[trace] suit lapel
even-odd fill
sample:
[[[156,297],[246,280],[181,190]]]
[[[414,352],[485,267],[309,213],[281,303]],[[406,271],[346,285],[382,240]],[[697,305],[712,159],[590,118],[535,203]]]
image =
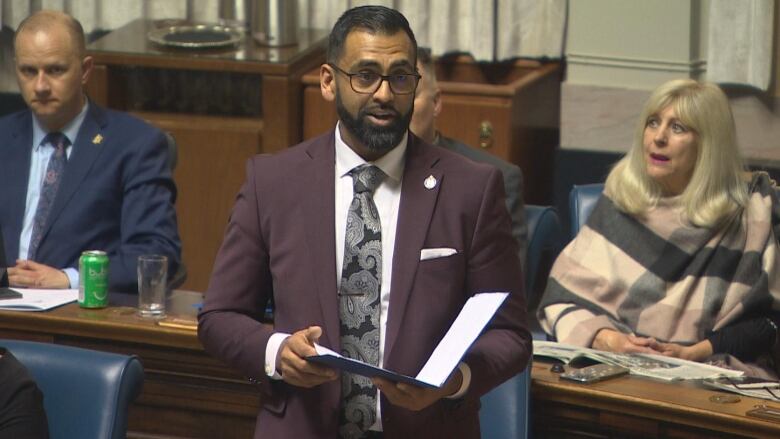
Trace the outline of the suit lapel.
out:
[[[45,240],[46,236],[54,223],[73,197],[82,182],[92,167],[94,162],[104,149],[104,141],[95,141],[96,137],[104,131],[107,121],[105,113],[95,103],[91,103],[88,111],[72,147],[72,151],[68,161],[65,173],[50,213],[42,239]]]
[[[433,168],[439,157],[432,148],[425,146],[416,136],[410,136],[403,179],[401,200],[399,208],[392,272],[392,281],[384,356],[386,362],[392,353],[392,348],[400,330],[409,296],[411,292],[420,257],[420,251],[423,247],[443,178],[443,171]],[[425,183],[431,175],[436,181],[435,186],[429,189]]]
[[[5,247],[13,251],[7,255],[9,264],[18,257],[19,241],[23,223],[23,219],[26,206],[26,199],[32,151],[32,115],[30,111],[17,114],[16,130],[11,134],[11,144],[2,146],[2,156],[0,156],[0,173],[7,187],[4,191],[8,194],[8,205],[2,207],[9,209],[8,229],[4,231],[4,235],[7,239]]]
[[[324,322],[323,336],[328,341],[323,343],[338,351],[340,344],[340,333],[335,255],[335,180],[334,176],[335,162],[335,135],[331,134],[321,141],[313,143],[308,150],[311,160],[308,167],[299,170],[305,177],[308,185],[300,191],[306,225],[307,243],[309,247],[309,265],[314,275],[314,285],[316,289]]]

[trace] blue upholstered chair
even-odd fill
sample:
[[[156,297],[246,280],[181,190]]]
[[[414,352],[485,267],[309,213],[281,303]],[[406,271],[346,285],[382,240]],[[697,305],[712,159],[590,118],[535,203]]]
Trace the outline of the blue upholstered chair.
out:
[[[574,185],[569,195],[570,223],[571,238],[573,239],[587,220],[595,205],[602,193],[604,185],[601,182],[596,184],[578,185]]]
[[[530,304],[528,316],[534,338],[546,339],[544,335],[535,323],[533,305],[539,301],[537,295],[543,291],[550,265],[561,249],[563,234],[560,219],[555,209],[549,206],[526,205],[525,210],[528,229],[528,246],[525,271],[525,285],[528,303]],[[526,370],[489,392],[481,398],[480,420],[482,437],[488,439],[523,439],[529,436],[530,374],[530,363]]]
[[[60,345],[14,340],[0,340],[0,344],[13,354],[28,369],[44,396],[44,404],[48,419],[51,439],[117,439],[126,437],[128,406],[140,393],[144,378],[143,366],[137,357],[116,354]]]
[[[550,206],[526,205],[525,209],[528,232],[528,245],[525,272],[525,284],[528,303],[534,303],[539,299],[535,295],[542,292],[549,268],[539,264],[549,263],[555,258],[562,247],[564,240],[560,218],[556,210]],[[540,273],[540,269],[545,270]]]
[[[526,439],[529,434],[529,414],[531,378],[530,374],[531,366],[530,361],[525,370],[486,394],[481,399],[481,408],[479,413],[481,432],[481,437],[487,439]]]

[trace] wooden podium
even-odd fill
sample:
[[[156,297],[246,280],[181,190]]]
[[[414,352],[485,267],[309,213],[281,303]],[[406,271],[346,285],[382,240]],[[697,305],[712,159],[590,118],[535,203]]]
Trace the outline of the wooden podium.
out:
[[[257,153],[277,151],[302,141],[301,75],[324,62],[326,31],[301,30],[297,45],[278,48],[261,47],[247,37],[239,46],[217,50],[193,50],[164,48],[148,41],[147,34],[153,29],[182,22],[136,20],[89,45],[88,52],[94,58],[95,68],[87,87],[89,97],[99,105],[131,112],[173,135],[178,145],[178,163],[174,175],[178,190],[176,206],[183,247],[183,258],[189,273],[184,288],[200,291],[205,290],[235,197],[245,178],[245,161]]]

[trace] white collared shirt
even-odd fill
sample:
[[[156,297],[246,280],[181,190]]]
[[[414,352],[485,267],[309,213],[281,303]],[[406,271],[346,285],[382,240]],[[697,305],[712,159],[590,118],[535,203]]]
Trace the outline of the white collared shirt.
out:
[[[25,209],[19,243],[18,259],[28,259],[29,247],[32,236],[33,223],[39,200],[43,183],[50,158],[53,150],[47,147],[48,143],[43,143],[47,133],[33,113],[32,120],[32,146],[30,168],[28,180]],[[66,158],[70,158],[76,138],[89,108],[89,102],[85,98],[85,103],[80,113],[60,131],[66,136],[70,143],[66,149]],[[79,278],[77,267],[66,267],[64,271],[69,278],[71,288],[77,287]]]

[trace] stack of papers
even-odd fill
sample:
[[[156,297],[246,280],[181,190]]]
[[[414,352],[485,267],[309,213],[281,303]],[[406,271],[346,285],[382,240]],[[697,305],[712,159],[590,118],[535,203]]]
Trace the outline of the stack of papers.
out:
[[[13,288],[11,289],[22,294],[22,298],[0,300],[0,310],[31,311],[43,311],[55,308],[74,301],[78,300],[78,289],[37,289]]]
[[[656,378],[669,381],[680,380],[712,379],[722,377],[739,377],[745,374],[741,371],[737,371],[706,364],[666,356],[646,354],[622,354],[553,342],[538,340],[533,340],[534,357],[545,357],[559,360],[567,363],[578,358],[584,358],[601,363],[624,367],[628,368],[631,374]]]

